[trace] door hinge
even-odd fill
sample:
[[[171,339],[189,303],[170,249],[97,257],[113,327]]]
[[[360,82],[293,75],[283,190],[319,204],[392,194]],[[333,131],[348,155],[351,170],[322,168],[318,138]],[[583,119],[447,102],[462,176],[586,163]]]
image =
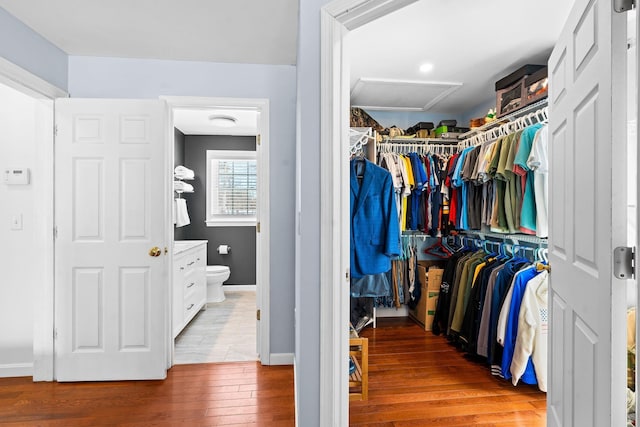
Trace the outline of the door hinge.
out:
[[[261,226],[260,222],[257,222],[256,227],[256,232],[259,233],[261,232]]]
[[[54,328],[53,333],[53,337],[55,341],[58,337],[58,335],[57,328]]]
[[[345,275],[346,280],[349,280],[349,269],[347,269]]]
[[[257,141],[256,139],[257,145],[261,145],[261,136],[259,133],[257,136]]]
[[[54,125],[54,136],[57,137],[58,133],[58,125],[56,125],[58,124]]]
[[[259,309],[257,309],[256,314],[256,318],[258,321],[261,320],[261,310]]]
[[[635,4],[635,0],[613,0],[613,7],[615,12],[622,13],[632,9]]]
[[[53,232],[54,240],[58,238],[58,227],[56,226],[54,226]]]
[[[613,254],[614,262],[613,268],[614,270],[614,276],[619,279],[631,279],[635,278],[635,247],[616,247]]]

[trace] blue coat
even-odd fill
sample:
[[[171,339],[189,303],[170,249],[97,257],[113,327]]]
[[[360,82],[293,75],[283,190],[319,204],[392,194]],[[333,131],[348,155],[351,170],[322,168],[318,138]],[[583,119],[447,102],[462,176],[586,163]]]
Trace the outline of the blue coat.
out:
[[[400,251],[400,241],[399,228],[392,177],[388,171],[367,160],[355,159],[350,163],[351,171],[350,177],[351,195],[351,276],[355,278],[367,275],[388,272],[391,268],[391,259],[398,256]],[[357,162],[364,167],[362,182],[358,182],[356,167]]]

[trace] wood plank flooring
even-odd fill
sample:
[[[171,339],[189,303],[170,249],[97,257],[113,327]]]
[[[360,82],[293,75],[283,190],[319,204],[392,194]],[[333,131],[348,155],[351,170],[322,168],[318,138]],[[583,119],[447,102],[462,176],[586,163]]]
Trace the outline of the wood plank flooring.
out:
[[[177,365],[171,369],[165,381],[142,381],[87,383],[33,383],[30,377],[0,379],[0,426],[204,426],[225,425],[294,426],[293,371],[291,366],[262,367],[258,362]],[[534,387],[523,385],[516,387],[505,381],[492,377],[484,365],[470,360],[440,337],[425,332],[407,318],[379,319],[378,329],[367,328],[361,334],[369,339],[369,401],[350,402],[350,426],[485,426],[534,427],[545,426],[546,396]],[[304,414],[300,414],[301,427],[305,427]]]
[[[407,318],[380,318],[376,329],[366,328],[360,335],[369,339],[369,401],[350,401],[350,426],[394,426],[501,426],[538,427],[546,425],[546,394],[538,391],[537,387],[520,384],[516,388],[509,382],[492,376],[485,364],[469,359],[443,338],[424,331]]]
[[[79,383],[33,383],[30,377],[0,379],[0,426],[62,426],[66,427],[105,426],[192,426],[247,425],[287,427],[294,425],[293,370],[291,366],[262,367],[258,362],[238,362],[234,363],[181,365],[172,367],[165,381],[146,381]]]

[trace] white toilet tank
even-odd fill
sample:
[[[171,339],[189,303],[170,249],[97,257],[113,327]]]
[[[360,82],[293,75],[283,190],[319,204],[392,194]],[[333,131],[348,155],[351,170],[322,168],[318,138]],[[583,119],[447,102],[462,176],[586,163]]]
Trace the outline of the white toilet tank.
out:
[[[221,302],[225,300],[225,297],[223,289],[223,284],[230,276],[230,270],[228,266],[216,265],[212,265],[206,267],[207,275],[207,302]]]

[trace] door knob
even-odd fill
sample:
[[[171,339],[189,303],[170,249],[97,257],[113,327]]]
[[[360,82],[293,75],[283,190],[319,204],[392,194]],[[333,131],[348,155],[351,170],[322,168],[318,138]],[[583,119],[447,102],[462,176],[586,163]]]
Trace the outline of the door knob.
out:
[[[155,246],[149,250],[149,256],[154,257],[158,257],[161,255],[162,251],[159,247]]]

